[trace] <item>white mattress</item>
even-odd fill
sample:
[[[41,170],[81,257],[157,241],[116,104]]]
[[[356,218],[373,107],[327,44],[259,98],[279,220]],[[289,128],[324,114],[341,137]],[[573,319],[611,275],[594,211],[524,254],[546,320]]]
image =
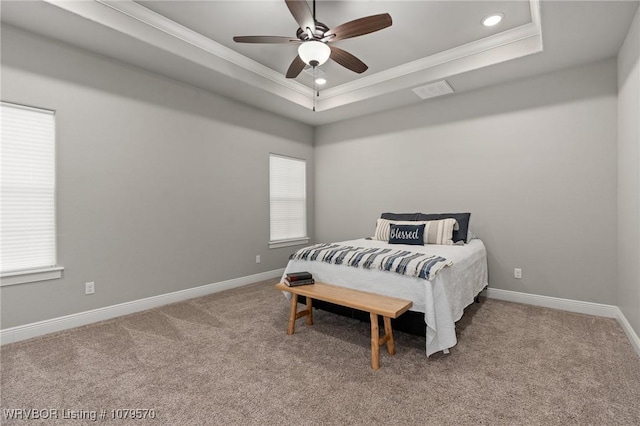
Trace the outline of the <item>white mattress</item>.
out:
[[[392,245],[396,249],[404,249],[416,252],[439,255],[453,262],[452,266],[444,268],[432,281],[405,276],[392,272],[357,268],[343,265],[336,265],[323,262],[299,260],[290,260],[285,270],[285,274],[290,272],[309,271],[317,281],[414,301],[411,310],[424,313],[425,321],[427,326],[426,347],[426,356],[452,347],[456,345],[455,322],[462,317],[464,308],[473,302],[474,298],[488,283],[488,275],[486,249],[482,241],[475,238],[469,244],[448,246],[442,245],[407,246],[403,245]],[[365,247],[389,247],[388,243],[375,240],[359,239],[336,243],[343,245]]]

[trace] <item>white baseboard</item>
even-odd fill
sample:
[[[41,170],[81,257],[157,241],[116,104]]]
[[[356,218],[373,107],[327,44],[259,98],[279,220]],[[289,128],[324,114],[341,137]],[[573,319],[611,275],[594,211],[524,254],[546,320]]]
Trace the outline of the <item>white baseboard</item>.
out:
[[[629,339],[632,346],[640,357],[640,338],[631,326],[621,310],[617,307],[618,315],[616,318],[620,324]]]
[[[573,312],[611,318],[617,318],[618,314],[618,306],[595,303],[531,294],[499,289],[487,288],[487,297],[495,299],[532,305]]]
[[[552,297],[531,294],[499,289],[488,288],[486,291],[489,298],[538,306],[597,316],[611,318],[615,318],[619,323],[623,329],[636,353],[640,356],[640,339],[622,312],[617,306]]]
[[[279,269],[261,273],[165,294],[137,300],[29,324],[0,330],[0,345],[11,343],[100,321],[198,297],[282,276],[284,269]],[[640,339],[629,323],[620,309],[616,306],[516,292],[507,290],[487,288],[487,297],[502,300],[592,315],[617,319],[629,339],[632,346],[640,357]]]
[[[254,283],[259,281],[281,277],[284,272],[284,268],[247,276],[169,293],[87,311],[6,329],[0,331],[0,345],[16,342],[43,335],[93,323],[125,315],[142,311],[164,305],[178,302]]]

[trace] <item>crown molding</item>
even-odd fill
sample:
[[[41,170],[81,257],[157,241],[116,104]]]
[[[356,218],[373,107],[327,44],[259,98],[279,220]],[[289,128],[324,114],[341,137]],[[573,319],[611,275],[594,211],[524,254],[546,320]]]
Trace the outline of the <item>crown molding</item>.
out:
[[[153,46],[270,93],[308,109],[313,105],[314,98],[312,89],[294,80],[286,78],[274,70],[161,15],[132,0],[100,0],[76,2],[61,0],[43,0],[50,4],[147,43]],[[540,0],[529,0],[531,19],[530,23],[389,69],[354,80],[320,92],[320,96],[315,98],[317,112],[325,111],[399,90],[410,88],[443,78],[539,52],[543,50],[540,16]]]
[[[156,29],[216,56],[223,58],[227,61],[267,79],[308,96],[308,88],[294,80],[284,78],[281,74],[225,46],[163,16],[131,0],[95,0],[95,2],[109,7]]]
[[[533,12],[539,10],[539,0],[530,0],[532,17],[537,16],[530,23],[471,42],[404,64],[331,88],[321,92],[321,98],[325,99],[379,84],[392,79],[398,78],[430,68],[477,54],[506,45],[541,35],[539,13]]]
[[[543,51],[539,0],[530,0],[531,22],[515,28],[508,30],[404,64],[320,92],[319,102],[316,107],[317,111],[327,110],[350,103],[360,101],[394,91],[409,88],[461,73]]]
[[[256,87],[309,109],[313,103],[310,88],[294,80],[287,79],[275,71],[157,13],[131,0],[99,0],[85,1],[43,0],[44,2],[136,39],[212,70]]]

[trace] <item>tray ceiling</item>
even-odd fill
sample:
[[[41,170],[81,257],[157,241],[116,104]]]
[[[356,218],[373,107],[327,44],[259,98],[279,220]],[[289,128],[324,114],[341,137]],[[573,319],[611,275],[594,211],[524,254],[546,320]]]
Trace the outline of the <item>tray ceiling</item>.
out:
[[[220,94],[311,124],[320,124],[419,101],[411,88],[446,79],[455,91],[465,90],[465,81],[456,82],[456,77],[543,52],[544,27],[541,12],[549,3],[536,0],[506,1],[317,1],[315,18],[331,27],[360,17],[388,12],[394,21],[391,27],[356,38],[338,41],[335,45],[352,53],[370,66],[364,74],[356,74],[331,61],[318,68],[328,82],[314,97],[312,74],[303,71],[297,79],[287,79],[283,76],[296,53],[297,45],[240,44],[232,41],[234,35],[271,35],[294,36],[298,26],[283,0],[243,1],[151,1],[113,0],[77,1],[46,0],[23,2],[2,2],[2,18],[3,22],[73,44]],[[481,25],[482,17],[495,12],[504,13],[504,20],[494,28]],[[620,20],[637,7],[637,2],[622,2],[628,5],[615,8],[613,18]],[[621,43],[619,34],[607,35],[611,46]],[[592,3],[602,10],[606,2],[568,2],[573,3]],[[590,18],[591,9],[579,7]]]

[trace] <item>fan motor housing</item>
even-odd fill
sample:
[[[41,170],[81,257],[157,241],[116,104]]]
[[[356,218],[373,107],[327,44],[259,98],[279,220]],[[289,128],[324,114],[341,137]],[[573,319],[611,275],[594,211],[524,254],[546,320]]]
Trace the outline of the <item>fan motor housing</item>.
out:
[[[328,26],[321,22],[315,21],[315,28],[314,35],[313,39],[320,39],[324,37],[324,36],[329,30]],[[306,41],[311,40],[307,31],[299,27],[296,33],[296,37],[302,41]]]

